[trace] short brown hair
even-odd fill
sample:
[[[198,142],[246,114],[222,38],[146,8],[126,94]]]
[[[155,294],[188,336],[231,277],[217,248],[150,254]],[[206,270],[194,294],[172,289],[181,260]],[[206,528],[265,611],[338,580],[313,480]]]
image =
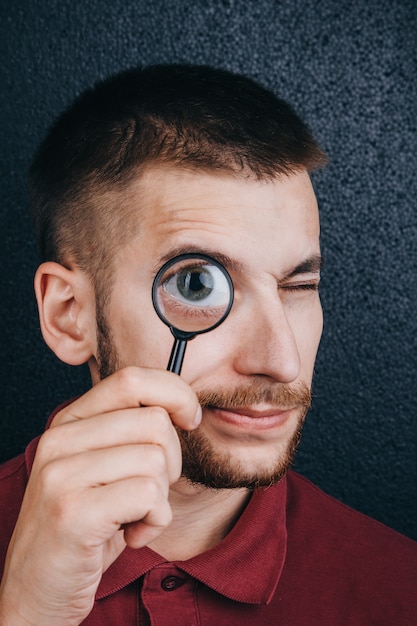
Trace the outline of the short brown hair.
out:
[[[249,78],[207,66],[179,65],[159,65],[128,70],[100,83],[80,96],[68,110],[59,117],[37,152],[30,170],[31,207],[42,259],[56,261],[66,265],[71,260],[88,273],[96,289],[103,284],[104,271],[109,272],[114,252],[128,237],[130,226],[120,201],[130,181],[151,164],[230,173],[234,175],[252,175],[259,179],[286,175],[301,169],[312,170],[324,164],[326,159],[306,126],[288,104]]]

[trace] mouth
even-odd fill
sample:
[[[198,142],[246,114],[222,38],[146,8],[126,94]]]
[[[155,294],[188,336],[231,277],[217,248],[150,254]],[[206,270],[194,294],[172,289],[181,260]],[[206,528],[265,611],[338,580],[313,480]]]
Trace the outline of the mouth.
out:
[[[270,407],[263,409],[252,407],[246,407],[232,408],[209,405],[204,409],[210,412],[214,419],[226,425],[238,427],[239,429],[253,431],[267,430],[284,426],[290,418],[300,407],[295,406],[289,407]]]

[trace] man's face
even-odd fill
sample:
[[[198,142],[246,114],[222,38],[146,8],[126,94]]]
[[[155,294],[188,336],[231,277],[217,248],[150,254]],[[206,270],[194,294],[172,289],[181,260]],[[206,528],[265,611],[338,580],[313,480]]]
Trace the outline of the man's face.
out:
[[[322,329],[322,313],[317,289],[320,269],[319,224],[317,205],[308,173],[302,172],[272,182],[167,169],[155,169],[145,174],[132,190],[130,201],[137,202],[141,233],[117,255],[115,281],[109,306],[105,312],[106,324],[112,330],[101,348],[102,371],[107,374],[117,367],[128,365],[166,368],[173,340],[169,330],[158,318],[152,306],[151,291],[154,275],[166,260],[181,253],[202,252],[222,261],[233,279],[235,299],[230,315],[218,328],[189,342],[181,375],[199,395],[204,408],[202,425],[192,433],[181,433],[185,475],[193,481],[217,487],[252,486],[276,482],[285,472],[294,452],[309,403],[314,363]]]

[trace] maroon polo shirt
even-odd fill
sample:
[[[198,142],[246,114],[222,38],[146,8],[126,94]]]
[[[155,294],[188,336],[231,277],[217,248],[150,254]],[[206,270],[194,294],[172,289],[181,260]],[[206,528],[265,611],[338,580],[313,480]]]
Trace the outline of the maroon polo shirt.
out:
[[[127,548],[105,573],[98,589],[95,605],[83,626],[121,626],[140,625],[165,626],[315,626],[417,626],[417,544],[329,497],[305,479],[291,471],[288,476],[274,487],[257,490],[233,529],[222,542],[212,549],[186,561],[168,562],[149,548],[134,550]],[[0,514],[1,568],[38,443],[34,440],[23,455],[0,467]]]

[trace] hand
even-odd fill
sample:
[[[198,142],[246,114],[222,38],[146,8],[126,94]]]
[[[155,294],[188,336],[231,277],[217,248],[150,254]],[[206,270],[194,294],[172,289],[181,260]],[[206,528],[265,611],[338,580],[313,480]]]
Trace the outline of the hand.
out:
[[[103,573],[127,545],[136,548],[146,545],[156,538],[170,523],[172,515],[168,499],[169,485],[178,480],[182,465],[180,444],[174,425],[190,430],[197,426],[201,418],[201,411],[195,394],[187,384],[177,376],[160,370],[128,367],[100,382],[83,396],[57,414],[49,430],[41,437],[20,513],[9,548],[0,594],[0,621],[2,625],[71,626],[80,624],[92,609],[95,594]]]

